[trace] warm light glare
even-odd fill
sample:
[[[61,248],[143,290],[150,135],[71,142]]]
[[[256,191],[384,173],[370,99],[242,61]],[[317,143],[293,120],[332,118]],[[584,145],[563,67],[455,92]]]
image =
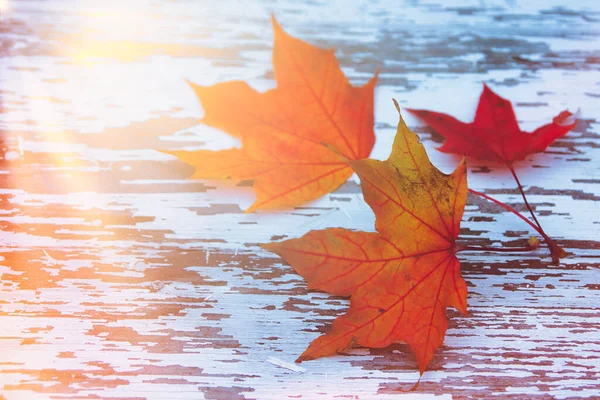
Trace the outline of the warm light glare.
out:
[[[0,0],[0,16],[9,11],[10,11],[10,5],[8,0]]]
[[[82,25],[80,33],[65,36],[60,40],[63,44],[62,48],[75,63],[90,66],[103,60],[117,60],[125,62],[132,62],[157,52],[155,43],[144,43],[144,39],[148,36],[150,27],[158,17],[142,13],[134,13],[129,10],[118,11],[92,11],[85,13],[86,19],[86,25]]]

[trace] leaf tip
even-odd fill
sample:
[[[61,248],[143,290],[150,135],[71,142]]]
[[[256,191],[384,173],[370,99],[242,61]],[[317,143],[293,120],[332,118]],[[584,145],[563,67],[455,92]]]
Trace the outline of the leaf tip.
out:
[[[500,97],[497,93],[492,90],[484,81],[483,84],[483,89],[480,96],[480,101],[485,98],[489,100],[490,97],[494,98],[495,97]]]
[[[580,116],[581,111],[579,107],[575,113],[571,113],[567,110],[563,111],[557,116],[553,119],[553,123],[564,127],[568,127],[572,125],[574,126],[577,122]]]
[[[281,26],[278,22],[276,18],[274,13],[271,13],[271,21],[274,31],[279,31],[283,32],[283,28]]]
[[[279,246],[280,248],[280,243],[272,242],[268,242],[270,243],[260,243],[259,246],[260,247],[265,250],[272,253],[279,254],[278,252]]]
[[[199,85],[186,78],[184,78],[184,79],[187,84],[193,91],[196,96],[201,103],[202,103],[205,92],[206,87],[204,86]]]
[[[193,89],[195,89],[198,85],[193,82],[187,78],[184,78],[185,82]]]
[[[488,100],[489,101],[493,99],[498,99],[506,102],[510,104],[510,101],[509,101],[492,90],[489,85],[487,85],[484,81],[483,86],[483,90],[481,94],[480,98],[487,98]]]
[[[175,155],[173,150],[159,149],[154,149],[157,151],[162,153],[171,155],[176,157],[176,155]]]
[[[400,107],[397,101],[395,100],[397,99],[392,98],[392,100],[399,114],[400,114]]]
[[[314,360],[315,358],[311,356],[307,355],[304,354],[307,352],[305,352],[296,359],[295,362],[299,364],[303,362],[303,361],[307,361]]]
[[[379,76],[381,72],[381,68],[378,68],[375,72],[373,77],[372,77],[370,81],[372,81],[376,84],[379,79]]]
[[[415,135],[418,139],[418,135],[417,135],[409,129],[402,115],[401,110],[399,104],[396,100],[396,99],[392,98],[394,105],[395,106],[397,110],[399,115],[399,119],[398,132],[402,131],[405,133],[403,134],[409,133]]]

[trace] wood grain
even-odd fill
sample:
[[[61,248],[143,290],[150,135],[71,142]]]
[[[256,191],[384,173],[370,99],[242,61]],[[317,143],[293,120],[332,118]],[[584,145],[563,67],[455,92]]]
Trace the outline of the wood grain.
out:
[[[9,1],[0,18],[0,279],[0,399],[206,399],[584,398],[600,398],[600,213],[600,143],[597,116],[600,112],[600,9],[595,1],[407,1],[403,3],[361,1],[300,3],[293,1],[148,2],[80,3],[68,1]],[[550,266],[547,248],[528,255],[460,253],[462,270],[469,287],[469,317],[451,311],[448,335],[416,392],[406,393],[419,378],[415,358],[402,343],[378,350],[357,349],[348,354],[300,364],[290,364],[348,305],[347,299],[307,290],[304,281],[280,259],[260,249],[257,244],[301,235],[313,229],[335,226],[372,231],[374,218],[361,196],[356,176],[333,193],[304,207],[278,212],[241,213],[254,201],[251,182],[189,180],[193,169],[156,149],[221,149],[236,146],[236,141],[199,123],[202,111],[184,78],[203,84],[242,78],[258,89],[272,87],[270,13],[292,34],[322,47],[335,47],[341,64],[353,83],[363,83],[376,69],[382,69],[376,93],[376,145],[371,157],[382,159],[388,155],[397,122],[392,96],[404,107],[433,109],[471,120],[483,82],[513,102],[522,127],[529,130],[547,122],[562,109],[581,110],[578,126],[548,149],[517,164],[521,180],[545,230],[571,253],[559,266]],[[475,245],[522,246],[532,233],[522,221],[481,199],[469,198],[459,239]],[[469,186],[525,210],[509,173],[501,166],[469,160]],[[449,173],[459,160],[434,150],[441,138],[406,115],[407,123],[419,133],[434,164]]]

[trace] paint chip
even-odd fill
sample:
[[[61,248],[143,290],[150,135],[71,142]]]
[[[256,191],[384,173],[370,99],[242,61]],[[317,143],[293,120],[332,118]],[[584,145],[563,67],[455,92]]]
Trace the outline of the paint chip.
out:
[[[296,364],[285,361],[275,357],[267,357],[266,362],[267,362],[280,367],[296,372],[302,372],[300,373],[306,372],[306,369]]]

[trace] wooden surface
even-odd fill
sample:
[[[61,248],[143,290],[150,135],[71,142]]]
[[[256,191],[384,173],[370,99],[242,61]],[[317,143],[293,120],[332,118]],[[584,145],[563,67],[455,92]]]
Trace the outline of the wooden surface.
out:
[[[600,125],[600,7],[596,1],[405,1],[296,2],[291,0],[242,2],[112,1],[1,1],[0,123],[2,146],[0,161],[0,399],[291,399],[504,398],[600,398],[600,212]],[[386,158],[398,119],[390,98],[395,97],[402,107],[429,108],[471,120],[483,81],[513,102],[522,127],[529,130],[547,122],[561,110],[582,108],[578,127],[547,150],[516,165],[544,229],[572,254],[553,267],[544,247],[531,254],[460,254],[463,274],[469,286],[469,317],[449,310],[450,326],[444,343],[414,393],[406,393],[419,378],[414,357],[402,343],[378,350],[357,349],[346,355],[293,365],[293,359],[349,305],[346,299],[307,290],[304,281],[280,259],[258,248],[257,243],[299,236],[312,229],[334,226],[373,231],[373,215],[363,200],[356,176],[333,193],[304,207],[278,212],[241,213],[254,201],[250,182],[189,181],[193,169],[156,149],[220,149],[237,145],[236,141],[198,122],[203,112],[184,77],[202,85],[242,78],[261,90],[272,86],[270,13],[292,34],[322,47],[335,47],[342,66],[354,84],[363,83],[376,69],[382,69],[376,93],[376,143],[372,158]],[[478,198],[469,198],[459,241],[484,245],[522,245],[533,232],[517,218]],[[503,167],[469,160],[469,186],[524,210],[511,178]],[[433,150],[441,139],[407,115],[408,124],[419,132],[435,165],[446,171],[452,170],[458,159]]]

